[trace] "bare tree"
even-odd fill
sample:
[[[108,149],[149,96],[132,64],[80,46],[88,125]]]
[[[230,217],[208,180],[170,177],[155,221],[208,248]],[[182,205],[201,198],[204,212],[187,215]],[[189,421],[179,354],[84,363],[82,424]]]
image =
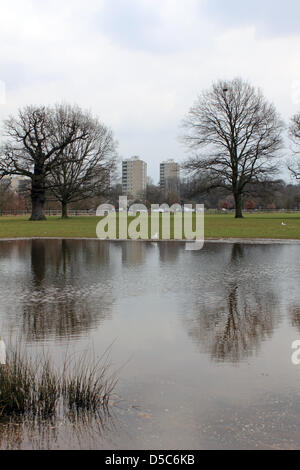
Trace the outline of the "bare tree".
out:
[[[88,114],[84,115],[86,134],[85,139],[77,139],[64,148],[60,160],[60,164],[52,167],[48,180],[48,184],[51,192],[61,204],[62,208],[62,218],[67,218],[67,207],[69,203],[105,194],[109,190],[111,178],[115,169],[116,163],[116,144],[111,130],[94,118]]]
[[[295,179],[300,180],[300,161],[299,157],[300,153],[300,112],[292,117],[289,132],[290,137],[294,145],[293,152],[296,158],[298,157],[298,160],[294,161],[290,161],[288,165],[288,168]]]
[[[22,175],[31,179],[31,193],[32,211],[31,220],[45,220],[45,215],[43,210],[46,198],[47,178],[53,169],[60,164],[62,154],[68,145],[78,141],[84,141],[87,137],[87,133],[89,125],[85,116],[77,106],[57,105],[54,107],[36,106],[29,106],[19,110],[18,117],[11,117],[4,122],[4,134],[7,140],[2,149],[0,161],[0,177],[11,175]]]
[[[202,93],[191,109],[183,124],[186,132],[183,138],[184,142],[195,154],[183,165],[194,177],[206,178],[208,188],[213,189],[219,187],[229,191],[234,195],[236,210],[236,218],[242,218],[242,197],[250,183],[266,181],[279,171],[276,159],[282,144],[281,134],[282,124],[274,107],[265,100],[261,92],[256,90],[246,82],[240,79],[235,79],[229,82],[220,81],[213,85],[212,89]]]

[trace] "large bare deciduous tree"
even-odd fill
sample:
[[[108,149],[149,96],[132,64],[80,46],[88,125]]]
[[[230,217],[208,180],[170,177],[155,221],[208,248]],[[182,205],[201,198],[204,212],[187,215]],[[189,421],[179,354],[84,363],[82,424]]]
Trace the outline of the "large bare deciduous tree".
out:
[[[31,221],[45,220],[44,209],[47,188],[47,178],[56,166],[60,165],[63,152],[68,146],[80,141],[85,141],[88,135],[89,122],[78,106],[58,105],[53,107],[39,106],[28,106],[20,110],[17,117],[11,117],[4,122],[4,135],[7,139],[1,151],[0,166],[0,177],[11,175],[21,175],[31,179],[31,194],[32,210]]]
[[[295,158],[295,159],[289,162],[288,167],[292,175],[295,179],[300,180],[300,112],[292,117],[289,132],[290,137],[294,145],[293,146],[293,151]]]
[[[228,82],[220,81],[214,84],[211,89],[202,93],[190,110],[183,124],[185,131],[183,141],[193,153],[184,166],[195,178],[200,177],[206,180],[208,189],[223,188],[232,193],[234,197],[236,210],[236,218],[242,218],[242,199],[250,183],[267,181],[278,172],[278,153],[282,144],[281,134],[282,130],[282,123],[273,105],[268,103],[260,91],[241,79],[235,79]]]
[[[87,122],[85,139],[79,139],[74,141],[63,149],[59,165],[54,166],[51,170],[48,180],[48,185],[52,193],[61,204],[62,208],[62,218],[67,218],[67,207],[69,203],[86,199],[91,197],[104,195],[109,190],[111,178],[114,172],[116,164],[116,143],[113,137],[112,131],[96,119],[87,114],[85,117]]]

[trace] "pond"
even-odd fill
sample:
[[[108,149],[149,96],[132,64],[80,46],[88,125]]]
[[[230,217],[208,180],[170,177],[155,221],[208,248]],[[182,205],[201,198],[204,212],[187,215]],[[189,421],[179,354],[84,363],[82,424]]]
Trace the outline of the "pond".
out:
[[[300,338],[300,245],[206,244],[204,250],[187,252],[183,243],[107,242],[80,240],[30,240],[0,242],[0,336],[7,341],[22,339],[28,351],[33,354],[48,350],[54,362],[60,362],[66,351],[76,354],[90,349],[97,357],[109,349],[110,363],[119,378],[108,415],[103,420],[88,418],[81,423],[62,419],[54,423],[43,423],[37,427],[29,422],[0,422],[0,448],[169,449],[294,449],[300,447],[300,367],[292,363],[292,343]]]

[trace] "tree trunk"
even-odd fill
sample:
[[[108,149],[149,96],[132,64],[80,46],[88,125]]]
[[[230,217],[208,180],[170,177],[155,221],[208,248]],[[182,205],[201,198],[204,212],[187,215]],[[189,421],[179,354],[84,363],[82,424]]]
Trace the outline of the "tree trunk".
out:
[[[45,193],[44,181],[43,180],[42,171],[35,169],[35,173],[32,179],[31,197],[32,207],[32,212],[30,220],[33,221],[42,221],[46,219],[44,212],[44,205],[46,200]]]
[[[61,204],[62,206],[62,217],[60,218],[65,219],[67,219],[68,218],[67,203],[62,202]]]
[[[31,213],[30,221],[41,221],[46,220],[46,218],[44,214],[44,203],[42,200],[35,198],[34,200],[32,197],[32,215]]]
[[[45,191],[40,191],[37,193],[33,194],[33,190],[31,196],[32,208],[32,212],[31,216],[30,221],[41,221],[46,220],[45,214],[44,213],[45,195]]]
[[[243,218],[242,207],[242,195],[239,193],[238,193],[234,195],[235,203],[235,218]]]

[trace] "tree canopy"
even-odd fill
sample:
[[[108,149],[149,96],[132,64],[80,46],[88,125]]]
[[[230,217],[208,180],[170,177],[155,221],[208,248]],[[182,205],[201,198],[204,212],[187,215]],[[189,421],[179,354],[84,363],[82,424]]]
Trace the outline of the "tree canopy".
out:
[[[274,176],[278,171],[278,153],[282,144],[281,134],[283,125],[273,105],[267,102],[260,91],[241,79],[235,79],[228,82],[220,81],[214,84],[211,89],[202,92],[192,107],[183,123],[184,130],[183,141],[192,154],[183,167],[195,177],[200,177],[206,180],[207,189],[212,189],[220,187],[229,191],[234,195],[236,210],[236,218],[242,217],[242,197],[250,183],[266,181]]]

